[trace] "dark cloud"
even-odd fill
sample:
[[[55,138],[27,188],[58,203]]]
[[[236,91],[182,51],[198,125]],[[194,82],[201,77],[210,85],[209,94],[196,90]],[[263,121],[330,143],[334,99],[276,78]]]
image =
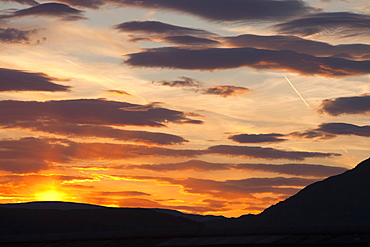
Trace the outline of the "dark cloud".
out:
[[[340,156],[340,154],[332,153],[311,152],[295,151],[288,151],[271,148],[256,147],[250,146],[239,146],[221,145],[213,146],[204,151],[204,153],[209,154],[213,154],[229,156],[234,156],[246,158],[253,158],[274,159],[278,159],[299,160],[303,160],[306,158],[327,158],[329,157]]]
[[[287,22],[275,25],[274,28],[276,28],[279,33],[288,34],[298,35],[303,36],[307,36],[320,33],[323,34],[329,34],[341,35],[349,37],[351,36],[368,35],[370,34],[370,15],[359,14],[348,12],[332,12],[330,13],[317,13],[313,14],[297,19],[292,20]]]
[[[13,28],[9,28],[3,29],[5,28],[0,28],[0,42],[9,43],[16,43],[29,44],[30,42],[30,36],[36,32],[37,31],[36,29],[30,30],[21,30]]]
[[[37,121],[35,122],[19,122],[12,124],[7,125],[5,128],[16,128],[29,129],[33,131],[39,131],[71,137],[83,137],[106,138],[111,138],[116,140],[161,145],[169,145],[180,144],[188,141],[183,138],[179,136],[164,133],[143,131],[138,131],[126,130],[118,129],[107,126],[85,125],[62,123],[55,121]]]
[[[252,47],[261,49],[278,50],[290,50],[295,52],[308,54],[316,56],[329,56],[346,58],[353,59],[365,59],[370,53],[370,45],[360,44],[331,45],[327,43],[305,39],[299,37],[293,36],[283,36],[279,35],[275,36],[262,36],[249,34],[245,34],[234,37],[226,37],[222,39],[227,45],[235,47]]]
[[[324,113],[325,113],[332,116],[338,116],[344,114],[366,114],[366,115],[370,113],[370,97],[369,93],[364,95],[349,97],[341,97],[333,99],[327,99],[323,101],[318,112],[323,114]]]
[[[244,87],[230,86],[213,86],[215,87],[211,87],[202,89],[197,89],[196,92],[199,92],[203,94],[217,95],[222,97],[226,97],[240,95],[253,91],[249,89]]]
[[[205,46],[209,47],[210,46],[218,45],[221,43],[215,40],[205,38],[201,38],[187,35],[183,36],[170,36],[163,38],[163,41],[169,43],[178,45],[193,46]]]
[[[285,178],[281,177],[267,178],[252,178],[237,180],[231,180],[219,181],[207,179],[190,178],[182,179],[178,179],[162,177],[131,176],[133,178],[143,180],[150,180],[159,181],[182,186],[184,191],[194,194],[204,194],[226,199],[245,198],[255,197],[251,194],[260,193],[270,193],[286,195],[290,195],[299,191],[298,187],[302,187],[317,181],[317,179],[297,178]]]
[[[124,22],[113,27],[119,31],[133,33],[153,34],[157,34],[167,36],[185,35],[214,36],[215,34],[209,32],[204,30],[184,27],[178,26],[173,25],[157,21],[132,21],[128,22]]]
[[[165,123],[169,122],[181,124],[184,123],[201,123],[201,121],[195,122],[186,117],[185,113],[154,106],[156,105],[140,105],[123,102],[103,100],[101,99],[78,99],[74,100],[48,101],[45,102],[29,101],[0,101],[0,125],[7,126],[16,126],[20,123],[36,123],[39,121],[46,123],[56,121],[60,123],[77,124],[110,125],[125,126],[125,125],[148,126],[158,127],[165,126]]]
[[[182,76],[183,77],[179,77],[179,80],[169,81],[164,80],[162,81],[156,81],[158,82],[153,81],[152,84],[160,86],[179,87],[199,87],[203,84],[202,83],[194,79],[188,77]]]
[[[234,169],[237,170],[260,171],[266,172],[299,176],[308,177],[326,177],[339,174],[344,172],[348,169],[341,167],[335,167],[322,165],[306,164],[269,164],[257,163],[259,164],[251,163],[234,164],[230,163],[215,163],[207,162],[199,160],[189,160],[189,161],[178,163],[148,164],[136,165],[127,165],[120,167],[123,169],[141,169],[161,172],[176,171],[198,171],[202,172],[211,171],[230,170]]]
[[[40,4],[37,1],[33,0],[0,0],[0,2],[15,2],[21,4],[31,5],[32,6]]]
[[[249,170],[256,170],[275,173],[285,174],[298,176],[321,177],[326,177],[336,175],[347,171],[347,169],[342,167],[334,167],[321,165],[305,164],[282,164],[278,165],[266,164],[237,164],[234,169]]]
[[[322,123],[318,128],[310,130],[304,131],[306,132],[295,132],[290,135],[301,137],[299,138],[311,139],[318,138],[323,139],[334,138],[338,135],[353,135],[365,137],[370,137],[370,127],[369,125],[363,126],[358,126],[353,124],[343,123]]]
[[[0,161],[0,170],[5,171],[9,171],[15,173],[24,173],[39,172],[40,170],[44,170],[49,168],[49,164],[46,162],[42,160],[37,160],[21,159],[5,159],[1,158]]]
[[[314,129],[313,129],[302,132],[293,132],[289,134],[291,136],[295,138],[310,139],[316,139],[314,138],[321,139],[331,139],[336,137],[336,135],[326,133],[318,131]]]
[[[236,142],[241,143],[273,143],[286,141],[286,139],[283,139],[279,137],[283,137],[286,135],[280,134],[272,133],[270,134],[243,134],[233,135],[228,138]]]
[[[315,130],[335,135],[354,135],[366,137],[370,137],[370,127],[369,125],[365,126],[359,126],[351,124],[343,123],[325,123],[318,126],[320,127]]]
[[[15,18],[19,17],[32,16],[37,16],[56,17],[60,18],[63,20],[68,21],[72,21],[81,19],[85,19],[82,15],[82,11],[72,8],[69,6],[64,4],[58,3],[44,3],[46,4],[41,4],[25,9],[15,11],[10,14],[0,16],[1,19]]]
[[[216,95],[227,98],[225,97],[240,95],[253,91],[249,89],[244,87],[230,86],[217,86],[206,88],[201,88],[203,84],[203,83],[194,79],[186,77],[179,77],[180,80],[168,81],[165,80],[156,82],[152,82],[152,84],[156,85],[174,87],[196,87],[200,89],[194,89],[195,92],[203,94]]]
[[[128,54],[128,58],[125,63],[132,66],[143,67],[150,67],[174,69],[201,70],[231,69],[234,68],[247,67],[257,69],[282,70],[286,70],[305,75],[316,75],[336,77],[339,76],[350,76],[370,74],[370,61],[354,61],[340,58],[328,57],[317,57],[310,55],[298,53],[291,51],[279,51],[250,48],[213,48],[197,50],[183,49],[171,47],[149,49],[143,52]]]
[[[117,197],[124,197],[141,196],[150,196],[150,194],[142,192],[136,191],[106,191],[98,193],[102,196],[107,196],[112,197],[110,196]]]
[[[156,171],[179,171],[183,170],[202,171],[226,170],[230,169],[231,165],[230,164],[220,163],[212,163],[199,160],[191,160],[184,162],[180,163],[176,163],[154,164],[131,165],[124,166],[123,168],[128,169],[136,169],[134,168]]]
[[[0,68],[0,92],[9,91],[43,91],[56,92],[60,91],[65,92],[69,91],[70,86],[65,86],[54,83],[53,81],[59,81],[62,79],[51,77],[46,74],[42,73],[38,73],[12,69]]]
[[[101,92],[103,92],[109,94],[123,95],[132,96],[131,94],[126,92],[127,91],[121,90],[105,90]]]
[[[219,22],[261,21],[269,21],[289,19],[294,16],[308,13],[315,10],[300,0],[201,0],[203,1],[195,0],[180,1],[166,0],[141,0],[143,1],[131,0],[120,1],[118,0],[110,0],[110,2],[122,2],[124,5],[138,7],[165,10],[171,10],[194,15],[207,20]]]
[[[59,2],[67,4],[71,6],[84,7],[96,9],[108,2],[110,1],[102,0],[57,0],[53,2]],[[47,0],[41,0],[44,2]],[[112,1],[116,1],[114,0],[109,0]]]
[[[201,154],[201,152],[196,150],[180,150],[170,149],[140,145],[121,144],[101,143],[80,143],[71,141],[64,139],[47,139],[29,137],[16,140],[10,140],[6,139],[0,140],[0,170],[15,172],[36,172],[42,169],[47,169],[51,163],[56,163],[63,164],[76,161],[91,160],[123,160],[128,158],[149,157],[193,157]]]

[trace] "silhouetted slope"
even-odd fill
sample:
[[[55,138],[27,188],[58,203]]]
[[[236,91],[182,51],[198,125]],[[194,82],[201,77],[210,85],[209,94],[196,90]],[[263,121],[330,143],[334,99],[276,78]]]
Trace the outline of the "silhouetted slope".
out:
[[[227,219],[226,217],[222,216],[206,215],[188,214],[180,212],[175,210],[165,209],[161,209],[157,208],[159,209],[152,209],[158,212],[165,213],[173,216],[182,217],[198,222],[206,222],[211,221],[217,219]]]
[[[146,209],[114,208],[107,208],[92,210],[51,210],[7,208],[0,207],[0,235],[33,234],[40,234],[63,233],[123,231],[132,232],[138,231],[177,230],[198,229],[204,227],[201,223],[192,221],[185,218],[172,216],[167,214],[156,212],[154,210]]]
[[[64,210],[68,210],[95,209],[100,209],[107,208],[107,207],[96,205],[80,203],[65,202],[53,201],[47,201],[43,202],[34,202],[20,203],[0,204],[0,207],[7,208],[29,209],[38,209],[42,210],[47,209]]]
[[[268,208],[258,216],[253,218],[257,220],[255,223],[259,225],[348,225],[370,224],[370,158],[358,164],[354,169],[345,172],[342,174],[330,177],[322,181],[314,183],[308,186],[295,195],[279,203]]]

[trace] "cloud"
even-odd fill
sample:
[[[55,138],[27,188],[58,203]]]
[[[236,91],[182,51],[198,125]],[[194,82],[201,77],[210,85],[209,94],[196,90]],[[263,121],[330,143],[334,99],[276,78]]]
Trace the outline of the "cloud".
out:
[[[200,1],[196,0],[179,1],[167,0],[144,0],[140,1],[132,0],[123,0],[122,5],[162,10],[168,10],[180,12],[197,16],[203,19],[218,22],[229,22],[252,21],[271,21],[288,19],[294,16],[308,13],[315,10],[314,8],[310,7],[301,0],[246,0],[242,1],[238,0],[204,0]],[[117,2],[117,0],[110,0],[110,2]]]
[[[249,170],[256,170],[275,173],[285,174],[298,176],[321,177],[326,177],[336,175],[347,171],[347,169],[342,167],[334,167],[321,165],[305,164],[282,164],[278,165],[266,164],[237,164],[234,169]]]
[[[71,6],[84,7],[95,9],[96,9],[108,2],[109,1],[103,0],[82,0],[84,1],[78,0],[57,0],[54,2],[59,2],[67,4]],[[47,0],[43,0],[41,1],[45,1]],[[116,0],[112,0],[110,1],[114,1]]]
[[[19,139],[6,139],[0,140],[0,170],[15,172],[37,172],[43,169],[48,169],[50,165],[55,163],[64,164],[77,161],[98,160],[124,160],[129,158],[156,157],[192,157],[202,154],[197,150],[179,150],[157,147],[153,147],[141,145],[102,143],[83,143],[75,142],[64,139],[41,138],[27,137]]]
[[[160,202],[143,198],[136,198],[125,198],[118,201],[118,205],[121,207],[147,208],[178,210],[199,214],[204,213],[215,211],[219,212],[220,211],[229,210],[225,207],[227,207],[228,203],[226,201],[207,199],[200,201],[202,202],[191,206],[180,205],[176,206],[166,205]],[[158,211],[161,212],[163,211]]]
[[[128,54],[128,59],[124,62],[128,65],[140,67],[147,67],[175,69],[198,70],[216,70],[246,67],[257,69],[261,69],[290,71],[305,75],[317,75],[334,77],[362,75],[370,73],[370,61],[354,61],[340,58],[328,57],[317,57],[310,55],[298,53],[291,51],[279,51],[250,48],[214,48],[194,50],[171,47],[149,49],[138,53]]]
[[[208,179],[189,178],[183,179],[178,179],[162,177],[131,176],[130,176],[132,178],[142,180],[151,180],[168,183],[181,186],[185,192],[195,194],[201,194],[214,196],[220,198],[228,199],[245,198],[254,198],[253,194],[260,193],[270,193],[286,195],[290,195],[299,191],[298,187],[302,187],[317,181],[317,179],[299,178],[285,178],[281,177],[267,178],[252,178],[236,180],[231,180],[219,181]]]
[[[99,193],[101,196],[116,197],[124,197],[141,196],[150,196],[150,194],[142,192],[136,191],[104,191]]]
[[[1,19],[5,19],[22,17],[31,16],[36,16],[57,17],[63,19],[61,20],[69,21],[73,21],[81,19],[85,19],[82,15],[83,11],[78,10],[70,7],[70,6],[64,4],[58,3],[46,3],[42,4],[36,5],[35,6],[25,9],[15,11],[9,14],[0,16]]]
[[[40,160],[36,160],[22,159],[21,158],[17,159],[5,159],[1,158],[0,161],[0,170],[5,171],[7,171],[15,173],[27,173],[38,172],[42,170],[48,169],[50,168],[48,163],[44,161]]]
[[[219,163],[212,163],[199,160],[189,160],[189,161],[178,163],[153,164],[131,165],[127,165],[122,168],[127,169],[142,169],[154,171],[181,171],[186,170],[199,171],[203,172],[204,171],[225,170],[227,170],[231,168],[231,164]]]
[[[229,139],[239,143],[273,143],[286,141],[286,139],[283,139],[279,137],[283,137],[286,135],[280,134],[272,133],[270,134],[243,134],[233,135],[228,138]]]
[[[211,87],[202,89],[197,89],[196,92],[199,92],[203,94],[216,95],[223,97],[226,97],[240,95],[253,91],[249,89],[244,87],[230,86],[213,86],[215,87]]]
[[[202,84],[202,82],[200,82],[194,79],[188,77],[182,76],[183,77],[179,77],[179,80],[169,81],[164,80],[162,81],[156,81],[158,82],[153,81],[152,84],[160,86],[179,87],[200,87]]]
[[[341,97],[333,99],[325,99],[320,106],[319,113],[323,114],[325,113],[332,116],[338,116],[344,114],[364,114],[366,115],[370,113],[370,95],[366,94],[364,95],[349,97]]]
[[[325,158],[337,156],[340,156],[340,154],[332,153],[311,152],[295,151],[288,151],[270,148],[243,146],[220,145],[216,146],[212,146],[203,152],[209,154],[213,154],[229,156],[233,156],[247,158],[253,158],[274,159],[278,159],[299,160],[303,160],[306,158]]]
[[[124,22],[113,27],[122,32],[134,33],[149,34],[158,34],[164,36],[188,35],[210,36],[214,36],[215,34],[209,32],[201,29],[196,29],[178,26],[173,25],[157,21],[132,21],[128,22]]]
[[[41,102],[35,101],[14,101],[10,100],[4,101],[0,101],[0,125],[7,126],[5,125],[15,126],[19,123],[36,123],[39,121],[46,123],[56,121],[60,123],[76,124],[105,125],[128,126],[126,125],[139,126],[144,126],[161,127],[170,122],[179,124],[190,123],[201,123],[201,121],[187,118],[185,113],[154,106],[156,105],[140,105],[123,102],[98,99],[77,99],[75,100],[66,100]]]
[[[261,171],[265,172],[282,174],[298,176],[309,177],[326,177],[336,175],[344,172],[348,169],[341,167],[337,167],[321,165],[309,164],[275,164],[253,163],[241,163],[237,164],[229,163],[214,163],[198,160],[190,160],[185,162],[177,163],[150,164],[134,165],[126,165],[122,166],[122,169],[141,169],[160,172],[177,171],[192,171],[205,172],[210,171],[233,170]]]
[[[201,88],[203,84],[203,83],[194,79],[186,77],[180,77],[180,80],[169,81],[165,80],[156,82],[152,82],[152,84],[160,86],[179,87],[196,87],[200,89],[194,89],[195,92],[203,94],[216,95],[227,98],[225,97],[240,95],[253,91],[249,89],[244,87],[230,86],[217,86],[206,88]]]
[[[296,135],[299,137],[308,139],[319,138],[324,139],[333,138],[337,136],[338,135],[353,135],[365,137],[370,137],[370,127],[369,125],[363,126],[358,126],[353,124],[343,123],[323,123],[317,128],[312,130],[308,130],[304,132],[296,132],[292,133],[293,136]]]
[[[21,70],[8,69],[4,68],[0,68],[0,92],[11,91],[37,91],[60,92],[68,92],[70,88],[69,86],[65,86],[57,84],[52,81],[61,81],[61,79],[56,78],[48,76],[47,74],[41,73],[30,72]]]
[[[247,34],[237,36],[233,37],[225,37],[221,40],[228,45],[234,47],[252,47],[261,49],[278,50],[289,50],[294,51],[299,53],[303,53],[316,56],[326,56],[339,57],[351,59],[363,59],[367,58],[370,54],[370,45],[360,44],[353,44],[333,45],[323,42],[305,39],[299,37],[293,36],[283,36],[279,35],[273,36],[263,36],[248,34]]]
[[[32,0],[0,0],[0,2],[15,2],[21,4],[31,5],[32,6],[40,4],[36,1]]]
[[[291,152],[278,150],[269,148],[249,147],[242,147],[236,151],[234,146],[219,146],[211,147],[206,150],[178,149],[171,149],[152,146],[90,142],[91,143],[76,142],[66,139],[26,137],[19,139],[6,139],[0,140],[0,170],[15,172],[30,171],[36,172],[40,170],[47,169],[53,164],[64,164],[82,161],[105,160],[123,160],[135,158],[166,157],[184,158],[189,158],[207,154],[218,154],[232,156],[239,156],[248,158],[287,159],[291,159],[302,160],[307,157],[330,157],[338,154],[333,154],[302,152]],[[193,170],[201,166],[208,166],[208,168],[203,168],[204,171],[214,164],[193,161],[192,162],[175,165],[183,169],[190,166]],[[161,165],[159,169],[170,170],[169,165]],[[220,170],[226,168],[224,165],[218,165]],[[126,165],[122,168],[141,168],[139,167],[131,167]],[[144,165],[143,169],[149,169],[149,167]],[[223,152],[219,152],[218,148],[222,148]]]
[[[312,139],[318,138],[319,139],[331,139],[336,137],[336,135],[326,133],[318,131],[314,129],[313,129],[302,132],[293,132],[289,134],[291,136],[295,138]]]
[[[85,125],[62,123],[55,121],[38,121],[34,122],[19,122],[12,124],[7,125],[5,128],[14,128],[29,129],[33,131],[39,131],[71,137],[84,137],[107,138],[111,138],[116,140],[161,145],[169,145],[180,144],[188,141],[183,138],[179,136],[170,134],[155,132],[126,130],[118,129],[107,126]]]
[[[221,44],[221,43],[215,40],[205,38],[201,38],[187,35],[184,35],[180,36],[170,36],[163,38],[163,41],[172,44],[190,46],[207,46],[207,47]]]
[[[320,127],[315,130],[331,134],[338,135],[354,135],[366,137],[370,137],[370,127],[369,125],[365,126],[358,126],[353,124],[341,123],[325,123],[318,126]]]
[[[14,43],[29,44],[30,42],[30,36],[33,34],[37,31],[36,29],[30,30],[21,30],[13,28],[9,28],[3,29],[5,28],[0,28],[0,42],[9,43]]]
[[[132,96],[131,94],[123,90],[106,90],[102,91],[102,92],[113,95],[121,95],[126,96],[124,95],[128,96]]]
[[[273,27],[280,33],[287,34],[291,34],[303,36],[307,36],[316,34],[335,35],[341,35],[346,37],[366,35],[369,36],[370,26],[370,15],[352,13],[350,12],[332,12],[330,13],[327,12],[323,13],[317,13],[309,15],[283,23],[278,24]]]

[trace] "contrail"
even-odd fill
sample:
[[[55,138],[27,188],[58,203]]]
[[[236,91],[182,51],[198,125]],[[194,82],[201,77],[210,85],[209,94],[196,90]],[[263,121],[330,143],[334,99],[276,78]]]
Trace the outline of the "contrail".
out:
[[[305,104],[309,109],[311,109],[307,102],[305,100],[302,96],[294,86],[289,79],[285,76],[284,76],[285,78],[294,90]]]

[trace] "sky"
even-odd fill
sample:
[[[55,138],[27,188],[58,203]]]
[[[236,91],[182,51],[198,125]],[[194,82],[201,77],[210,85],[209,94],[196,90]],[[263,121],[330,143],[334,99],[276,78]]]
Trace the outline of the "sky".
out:
[[[51,2],[40,0],[0,0],[0,203],[58,200],[118,207],[166,208],[196,214],[235,217],[246,214],[257,214],[266,208],[293,195],[309,184],[344,172],[369,157],[370,114],[370,3],[366,0],[105,0],[58,0]]]

